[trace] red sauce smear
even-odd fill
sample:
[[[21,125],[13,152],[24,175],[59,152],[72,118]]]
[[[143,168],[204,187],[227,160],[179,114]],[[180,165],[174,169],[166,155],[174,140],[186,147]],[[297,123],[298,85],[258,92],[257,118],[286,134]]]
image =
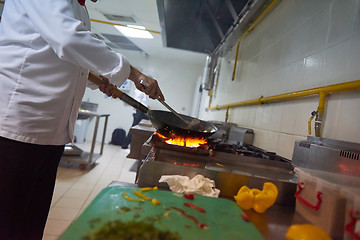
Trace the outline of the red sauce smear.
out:
[[[249,222],[250,220],[250,219],[244,212],[241,216],[243,220]]]
[[[184,216],[194,221],[198,227],[203,229],[207,229],[207,225],[205,224],[200,224],[195,217],[192,216],[185,213],[184,210],[174,207],[171,207],[174,209],[178,211]]]
[[[188,199],[191,200],[195,199],[194,198],[194,194],[184,194],[183,196]]]
[[[192,204],[185,202],[184,205],[188,207],[193,208],[200,212],[205,213],[206,212],[205,209],[201,208],[194,204]]]

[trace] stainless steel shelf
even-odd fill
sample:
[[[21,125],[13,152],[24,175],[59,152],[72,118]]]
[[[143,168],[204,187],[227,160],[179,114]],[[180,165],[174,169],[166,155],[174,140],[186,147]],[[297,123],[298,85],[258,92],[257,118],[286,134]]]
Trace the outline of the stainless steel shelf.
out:
[[[103,152],[105,137],[109,114],[101,114],[93,112],[87,111],[80,111],[79,114],[86,115],[91,117],[95,117],[96,120],[94,128],[93,136],[91,144],[90,152],[86,152],[76,146],[66,145],[65,148],[64,153],[62,157],[60,162],[60,166],[71,167],[77,167],[83,170],[93,168],[97,159],[100,158]],[[94,153],[100,118],[105,117],[102,139],[99,153]]]

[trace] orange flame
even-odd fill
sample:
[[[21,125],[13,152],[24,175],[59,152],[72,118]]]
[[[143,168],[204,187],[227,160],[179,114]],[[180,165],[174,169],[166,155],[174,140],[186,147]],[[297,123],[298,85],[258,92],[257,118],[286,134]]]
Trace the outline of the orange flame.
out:
[[[191,167],[199,167],[200,165],[201,164],[191,163],[186,163],[172,162],[174,165],[181,165]]]
[[[205,144],[207,143],[206,139],[202,138],[189,138],[177,137],[173,139],[169,139],[166,137],[158,133],[156,133],[158,136],[164,139],[166,139],[165,142],[169,144],[181,146],[184,146],[192,148],[196,148],[203,144]]]

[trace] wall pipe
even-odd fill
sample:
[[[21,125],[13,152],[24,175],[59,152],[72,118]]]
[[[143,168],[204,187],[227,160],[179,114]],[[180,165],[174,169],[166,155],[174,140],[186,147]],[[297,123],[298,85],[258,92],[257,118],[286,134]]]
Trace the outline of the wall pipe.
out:
[[[319,95],[320,95],[319,100],[318,109],[317,107],[315,122],[315,127],[314,125],[315,131],[315,136],[317,137],[321,137],[321,129],[323,121],[324,112],[325,108],[325,104],[326,100],[327,92],[320,92]]]
[[[319,102],[318,106],[317,111],[319,114],[323,114],[324,113],[325,105],[326,98],[327,92],[323,91],[320,91],[319,93],[320,97],[319,98]]]
[[[271,4],[269,4],[269,5],[261,14],[250,26],[242,35],[239,40],[237,44],[236,54],[235,59],[233,71],[232,76],[232,80],[236,79],[235,78],[236,70],[237,66],[237,62],[240,45],[240,43],[245,37],[259,22],[274,6],[279,0],[273,0]]]
[[[209,93],[210,101],[209,99],[208,109],[212,108],[211,107],[212,100],[213,94],[213,90],[210,90]]]
[[[286,100],[291,99],[313,95],[323,93],[323,94],[319,102],[318,110],[323,112],[325,103],[326,95],[328,93],[347,91],[355,90],[360,89],[360,80],[355,80],[357,81],[346,82],[327,86],[314,88],[305,90],[296,91],[288,93],[277,95],[266,97],[261,96],[260,98],[249,100],[228,104],[218,105],[214,107],[210,107],[209,110],[216,110],[223,109],[228,107],[232,108],[233,107],[237,107],[249,105],[259,104],[263,104],[267,102]]]
[[[218,110],[226,108],[228,113],[229,108],[239,107],[244,106],[260,104],[261,105],[268,102],[289,100],[291,99],[314,95],[319,94],[319,102],[318,107],[316,112],[315,127],[315,136],[320,137],[320,131],[322,123],[325,107],[326,98],[327,94],[331,93],[348,91],[359,90],[360,88],[360,80],[355,80],[357,81],[353,81],[336,84],[320,87],[304,90],[297,91],[266,97],[262,96],[256,99],[248,100],[229,104],[219,105],[211,108],[209,104],[209,110]],[[311,122],[311,120],[308,121]]]
[[[229,109],[231,108],[227,107],[225,117],[225,122],[228,122],[229,114]]]
[[[317,111],[313,111],[311,114],[311,116],[309,120],[308,121],[308,134],[311,135],[311,123],[313,119],[317,113]]]

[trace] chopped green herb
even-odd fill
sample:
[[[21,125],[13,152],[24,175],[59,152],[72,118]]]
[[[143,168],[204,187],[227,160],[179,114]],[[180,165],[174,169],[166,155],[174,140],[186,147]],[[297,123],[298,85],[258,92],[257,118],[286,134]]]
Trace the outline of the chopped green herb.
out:
[[[137,222],[133,221],[125,223],[120,221],[111,221],[101,227],[95,232],[91,233],[87,235],[86,239],[91,240],[105,240],[103,239],[110,240],[180,240],[180,236],[176,233],[172,233],[168,231],[161,231],[155,228],[152,224],[141,222]]]
[[[93,228],[95,224],[101,221],[101,219],[99,218],[95,218],[90,220],[89,219],[90,227]]]

